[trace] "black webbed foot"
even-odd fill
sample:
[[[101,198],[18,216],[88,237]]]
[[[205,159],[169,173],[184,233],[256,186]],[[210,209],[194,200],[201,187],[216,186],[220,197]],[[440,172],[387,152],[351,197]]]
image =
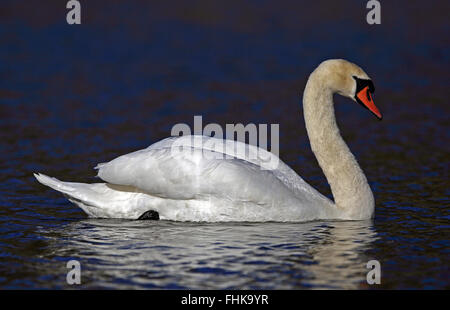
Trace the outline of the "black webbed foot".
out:
[[[139,220],[159,220],[159,214],[158,212],[153,210],[149,210],[142,214],[138,219]]]

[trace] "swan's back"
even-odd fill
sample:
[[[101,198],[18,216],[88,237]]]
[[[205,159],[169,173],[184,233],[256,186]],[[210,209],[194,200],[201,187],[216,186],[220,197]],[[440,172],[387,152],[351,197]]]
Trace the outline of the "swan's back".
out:
[[[168,138],[158,142],[145,149],[121,156],[109,162],[98,165],[98,176],[107,182],[113,184],[132,186],[150,195],[160,198],[173,200],[209,202],[209,205],[220,206],[222,213],[236,213],[235,208],[249,208],[248,213],[255,212],[262,216],[273,217],[275,212],[284,218],[291,216],[307,219],[323,217],[325,212],[331,212],[334,204],[315,190],[275,155],[263,149],[237,141],[225,140],[202,136],[183,136]],[[232,206],[233,211],[227,209],[226,205]]]

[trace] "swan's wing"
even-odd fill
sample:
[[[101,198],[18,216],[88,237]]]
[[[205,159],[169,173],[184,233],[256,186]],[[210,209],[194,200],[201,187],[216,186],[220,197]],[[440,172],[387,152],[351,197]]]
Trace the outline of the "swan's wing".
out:
[[[210,195],[232,200],[273,201],[282,201],[295,198],[309,201],[328,200],[309,185],[275,155],[263,149],[237,141],[219,139],[201,136],[185,136],[168,138],[158,142],[145,149],[121,156],[109,162],[97,165],[98,176],[109,183],[133,186],[158,197],[174,199],[207,199]]]

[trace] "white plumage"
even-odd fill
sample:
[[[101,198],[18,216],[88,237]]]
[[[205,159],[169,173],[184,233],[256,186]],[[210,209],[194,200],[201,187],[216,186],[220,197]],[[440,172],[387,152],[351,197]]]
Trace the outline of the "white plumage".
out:
[[[240,142],[201,136],[170,137],[154,144],[145,149],[121,156],[109,162],[97,165],[98,176],[107,183],[88,184],[65,182],[40,174],[34,174],[38,181],[64,194],[72,202],[77,205],[92,217],[137,219],[145,212],[151,210],[158,212],[161,219],[180,221],[308,221],[318,219],[362,219],[372,216],[374,203],[372,194],[363,174],[358,176],[359,167],[343,141],[330,141],[329,137],[339,140],[332,131],[337,129],[320,124],[320,120],[313,122],[306,120],[309,137],[315,139],[311,144],[321,166],[329,180],[336,178],[331,171],[339,171],[339,167],[351,166],[349,176],[341,175],[345,184],[347,179],[357,180],[355,189],[332,187],[334,198],[345,197],[348,201],[352,200],[352,205],[335,204],[315,190],[275,155],[260,148]],[[332,102],[327,102],[329,96],[317,96],[317,92],[333,92],[337,90],[321,88],[319,84],[324,81],[331,85],[342,82],[332,74],[328,76],[318,76],[326,80],[312,81],[313,73],[308,83],[315,87],[306,90],[304,100],[305,109],[315,106],[332,107]],[[345,64],[344,69],[338,66],[336,70],[356,72],[343,72],[350,74],[362,74],[357,66],[341,60],[332,60],[332,66],[336,62]],[[326,111],[316,114],[305,111],[305,117],[321,117],[325,122],[334,120],[327,120]],[[354,91],[354,85],[345,85],[346,89],[338,89],[342,95]],[[316,145],[319,140],[330,145],[322,145],[321,156],[317,154]],[[353,202],[363,199],[360,208]],[[338,162],[327,164],[330,160]],[[321,66],[328,66],[325,61]],[[327,129],[332,134],[326,135]],[[325,155],[329,160],[322,160]],[[310,102],[316,100],[323,102]]]
[[[275,156],[262,149],[241,142],[200,136],[184,136],[167,138],[145,149],[121,156],[109,162],[98,165],[98,176],[108,183],[88,184],[63,182],[41,174],[35,176],[40,182],[63,193],[89,215],[95,217],[136,219],[146,211],[151,210],[157,211],[162,219],[185,221],[295,221],[316,219],[335,209],[330,201],[310,186],[278,158],[278,168],[274,170],[264,170],[259,159],[255,158],[258,152]],[[236,157],[224,157],[237,147],[245,152],[235,152]],[[216,149],[223,149],[225,152],[212,151],[209,147],[212,143]]]

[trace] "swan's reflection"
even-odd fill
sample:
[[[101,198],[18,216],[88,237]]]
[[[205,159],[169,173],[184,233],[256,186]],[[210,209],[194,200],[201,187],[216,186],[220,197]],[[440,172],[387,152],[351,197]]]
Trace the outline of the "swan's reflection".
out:
[[[367,271],[364,264],[372,258],[365,257],[365,252],[377,237],[371,221],[338,222],[284,223],[220,223],[222,224],[108,220],[90,219],[72,222],[46,235],[52,235],[52,242],[46,258],[74,258],[81,261],[83,273],[83,286],[89,288],[96,287],[119,288],[187,288],[204,289],[249,288],[284,289],[307,288],[357,288],[364,284]]]

